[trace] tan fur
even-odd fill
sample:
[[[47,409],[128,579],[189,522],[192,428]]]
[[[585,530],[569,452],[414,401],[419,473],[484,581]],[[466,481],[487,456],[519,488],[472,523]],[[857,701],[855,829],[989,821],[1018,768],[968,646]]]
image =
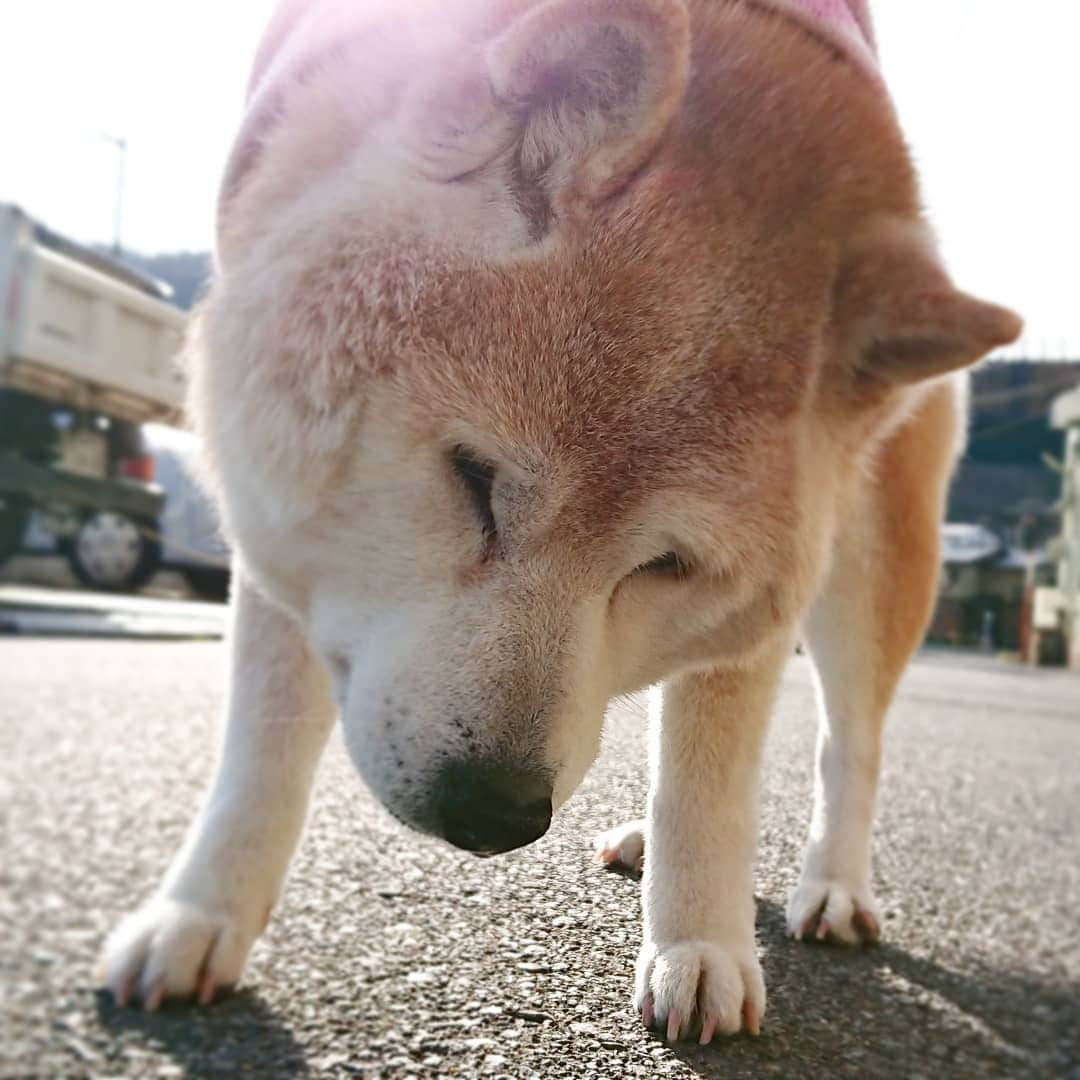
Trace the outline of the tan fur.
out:
[[[250,647],[262,626],[278,641],[302,632],[331,673],[350,752],[374,792],[403,821],[439,833],[436,796],[446,762],[491,762],[548,776],[554,807],[568,799],[598,750],[602,713],[610,697],[664,681],[664,717],[657,721],[644,890],[647,934],[638,971],[637,1007],[673,1032],[756,1030],[766,1002],[753,946],[751,875],[757,754],[780,667],[803,618],[821,676],[823,715],[817,796],[802,879],[788,911],[791,929],[853,941],[877,932],[869,879],[870,833],[884,707],[925,622],[937,567],[936,529],[957,440],[956,369],[1019,331],[1015,316],[957,293],[940,265],[920,213],[915,177],[892,109],[878,82],[792,19],[741,0],[486,0],[294,4],[285,2],[257,59],[252,104],[223,185],[218,275],[193,335],[193,407],[225,519],[242,561],[244,589],[273,598],[249,618],[233,678],[269,686]],[[203,937],[146,959],[131,942],[175,918],[161,903],[118,937],[108,957],[112,985],[166,969],[170,993],[189,989]],[[167,902],[190,906],[197,926],[248,926],[288,851],[251,870],[260,890],[220,891],[213,919],[181,887]],[[457,446],[492,464],[491,529],[485,531],[451,460]],[[171,883],[214,877],[243,831],[234,821],[230,834],[193,843]],[[298,712],[323,715],[313,656],[297,648],[293,674],[310,691]],[[220,768],[253,801],[265,771],[238,752]],[[673,550],[684,573],[640,569]],[[604,847],[641,853],[640,829]]]
[[[884,713],[903,668],[923,638],[933,610],[941,564],[940,531],[948,480],[956,457],[961,423],[955,386],[948,384],[936,387],[911,418],[886,442],[878,459],[875,475],[881,546],[873,589],[877,608],[876,621],[882,635],[880,647],[882,660],[878,705]]]

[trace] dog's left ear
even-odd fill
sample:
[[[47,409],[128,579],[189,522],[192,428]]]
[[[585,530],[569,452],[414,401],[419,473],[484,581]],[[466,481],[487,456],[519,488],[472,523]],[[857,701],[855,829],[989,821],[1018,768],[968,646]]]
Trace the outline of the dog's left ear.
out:
[[[461,56],[455,72],[440,71],[417,88],[408,111],[410,132],[421,169],[432,178],[450,180],[461,177],[511,153],[515,180],[540,187],[554,204],[576,199],[596,202],[619,190],[654,150],[680,103],[688,77],[690,40],[688,15],[683,0],[549,0],[524,13],[475,54]]]
[[[1008,309],[973,298],[955,288],[942,265],[931,238],[921,224],[889,223],[858,245],[842,266],[836,287],[835,320],[845,367],[853,368],[857,381],[870,386],[900,386],[939,376],[975,363],[994,348],[1016,341],[1022,330],[1022,320]]]

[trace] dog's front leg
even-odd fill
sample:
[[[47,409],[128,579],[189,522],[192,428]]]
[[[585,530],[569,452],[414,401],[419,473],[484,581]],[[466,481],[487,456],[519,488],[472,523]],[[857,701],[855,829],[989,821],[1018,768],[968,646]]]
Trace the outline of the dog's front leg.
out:
[[[648,1026],[659,1026],[672,1039],[698,1032],[704,1045],[717,1031],[732,1035],[743,1027],[756,1034],[765,1008],[765,989],[755,946],[752,871],[756,844],[759,759],[768,716],[788,648],[786,640],[748,666],[680,676],[664,685],[662,715],[653,718],[652,775],[646,826],[647,844],[643,884],[644,938],[637,971],[636,1004]]]
[[[305,819],[313,773],[334,717],[327,676],[292,618],[263,598],[238,572],[235,588],[230,692],[224,741],[215,780],[202,810],[155,896],[118,926],[106,943],[102,963],[104,981],[121,1005],[136,995],[149,1010],[166,998],[198,994],[201,1003],[211,1001],[215,987],[236,983],[255,938],[262,932],[278,896]]]

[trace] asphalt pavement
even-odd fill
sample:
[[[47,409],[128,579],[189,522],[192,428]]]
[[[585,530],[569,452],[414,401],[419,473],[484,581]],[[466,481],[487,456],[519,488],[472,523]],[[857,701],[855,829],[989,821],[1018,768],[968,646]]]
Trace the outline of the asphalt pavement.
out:
[[[885,912],[883,945],[860,953],[787,941],[781,916],[809,810],[814,723],[809,664],[793,659],[777,709],[763,787],[762,838],[757,877],[759,937],[770,998],[762,1033],[698,1048],[646,1034],[630,1006],[633,965],[640,939],[639,882],[590,863],[592,834],[641,811],[646,782],[642,707],[632,702],[611,712],[603,757],[546,837],[532,848],[482,862],[405,831],[376,806],[335,742],[322,769],[316,806],[281,909],[254,954],[242,988],[209,1009],[170,1005],[154,1016],[115,1007],[93,986],[94,961],[103,936],[119,915],[147,896],[176,848],[209,775],[224,684],[224,651],[217,643],[0,637],[0,1077],[403,1076],[532,1077],[1080,1077],[1080,678],[1061,672],[1034,672],[975,657],[925,655],[910,670],[889,726],[877,840],[876,889]]]

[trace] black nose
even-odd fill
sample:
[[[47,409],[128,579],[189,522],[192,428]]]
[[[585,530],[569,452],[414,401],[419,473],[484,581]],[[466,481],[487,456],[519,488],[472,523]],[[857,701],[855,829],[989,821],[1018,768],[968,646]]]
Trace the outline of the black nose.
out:
[[[480,855],[498,854],[524,846],[540,838],[549,828],[552,813],[550,776],[541,771],[481,763],[463,763],[450,764],[442,771],[437,785],[436,808],[443,836],[455,846]]]

